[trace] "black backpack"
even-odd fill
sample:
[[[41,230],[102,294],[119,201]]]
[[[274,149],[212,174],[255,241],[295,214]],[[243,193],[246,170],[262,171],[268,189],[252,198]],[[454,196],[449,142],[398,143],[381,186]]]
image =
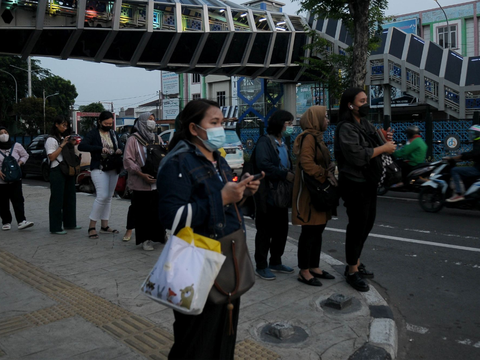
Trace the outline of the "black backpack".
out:
[[[158,169],[161,162],[168,152],[167,148],[164,145],[160,144],[159,137],[155,134],[156,141],[153,143],[149,143],[145,142],[145,140],[135,133],[134,136],[138,140],[140,144],[146,147],[146,155],[145,165],[141,169],[143,173],[148,174],[156,178],[157,178]]]
[[[8,155],[0,151],[0,154],[4,157],[1,170],[4,175],[4,181],[8,183],[17,181],[21,180],[22,176],[22,172],[20,167],[17,161],[13,156],[13,150],[15,145],[14,141]]]

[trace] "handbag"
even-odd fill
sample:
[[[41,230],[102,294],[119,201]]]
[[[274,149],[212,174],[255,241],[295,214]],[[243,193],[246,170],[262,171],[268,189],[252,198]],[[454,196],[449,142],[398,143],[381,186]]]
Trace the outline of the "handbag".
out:
[[[79,156],[75,154],[74,145],[68,142],[63,148],[61,152],[64,159],[59,163],[59,167],[62,173],[66,176],[70,177],[77,176],[80,172],[80,168],[81,160]]]
[[[322,183],[310,175],[305,172],[300,163],[299,165],[301,172],[302,179],[306,186],[310,194],[311,202],[316,211],[325,212],[330,210],[338,206],[339,200],[339,194],[337,188],[331,184],[328,180]],[[317,146],[323,154],[322,148],[319,145],[315,139],[315,155]],[[303,141],[308,134],[305,134],[301,141],[300,148],[302,147]],[[326,159],[325,154],[324,157]]]
[[[192,213],[192,208],[189,204],[178,209],[175,217],[170,236],[158,260],[141,287],[141,291],[151,299],[184,314],[193,315],[201,314],[215,280],[226,258],[221,252],[220,242],[194,233],[191,227]],[[185,207],[187,207],[187,216],[185,227],[179,231],[177,235],[173,235],[178,226]]]
[[[281,208],[290,208],[292,205],[293,183],[286,180],[280,180],[276,182],[269,181],[269,187],[272,198],[275,206]]]
[[[110,134],[113,140],[114,148],[114,153],[110,154],[101,153],[100,165],[99,169],[103,171],[107,171],[116,170],[117,174],[119,174],[123,166],[123,159],[122,154],[116,154],[118,147],[118,143],[116,135],[111,129]]]

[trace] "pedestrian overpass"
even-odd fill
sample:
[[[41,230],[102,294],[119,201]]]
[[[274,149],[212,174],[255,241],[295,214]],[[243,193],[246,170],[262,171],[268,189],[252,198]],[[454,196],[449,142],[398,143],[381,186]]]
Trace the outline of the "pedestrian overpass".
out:
[[[306,18],[280,13],[280,8],[269,11],[221,0],[20,0],[0,0],[0,54],[52,57],[62,59],[70,58],[157,70],[215,75],[258,77],[289,83],[309,80],[300,64],[309,53],[302,47],[309,41],[308,30],[313,29],[330,42],[330,50],[341,54],[353,42],[347,30],[339,20]],[[480,111],[480,57],[465,57],[414,35],[406,34],[394,27],[383,32],[381,46],[371,54],[367,64],[367,84],[383,86],[387,95],[392,86],[418,99],[418,103],[427,104],[456,118],[471,118],[474,111]],[[385,113],[389,110],[389,96],[385,96]]]

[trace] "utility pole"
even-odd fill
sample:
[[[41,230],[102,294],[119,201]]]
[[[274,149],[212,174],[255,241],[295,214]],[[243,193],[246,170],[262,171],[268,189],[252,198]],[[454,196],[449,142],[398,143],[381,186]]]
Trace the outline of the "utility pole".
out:
[[[28,97],[32,97],[32,88],[31,69],[31,58],[29,55],[27,59],[28,67]]]
[[[43,89],[43,111],[44,129],[44,134],[46,134],[46,118],[45,109],[46,99],[49,97],[55,96],[60,94],[58,92],[47,96],[45,96],[45,89]]]

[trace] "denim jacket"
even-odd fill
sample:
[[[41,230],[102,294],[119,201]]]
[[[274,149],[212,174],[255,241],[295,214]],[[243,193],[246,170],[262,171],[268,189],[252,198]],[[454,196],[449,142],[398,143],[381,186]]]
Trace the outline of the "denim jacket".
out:
[[[186,141],[180,141],[169,155],[162,162],[157,179],[157,187],[159,194],[159,217],[161,222],[167,229],[171,229],[177,210],[184,205],[191,204],[193,212],[191,228],[197,233],[215,239],[219,239],[238,230],[241,226],[234,206],[229,205],[223,206],[221,191],[225,183],[220,179],[214,166],[201,152],[196,146]],[[226,161],[217,151],[213,153],[220,171],[228,181],[232,181],[232,172]],[[185,226],[186,214],[185,210],[176,233]]]

